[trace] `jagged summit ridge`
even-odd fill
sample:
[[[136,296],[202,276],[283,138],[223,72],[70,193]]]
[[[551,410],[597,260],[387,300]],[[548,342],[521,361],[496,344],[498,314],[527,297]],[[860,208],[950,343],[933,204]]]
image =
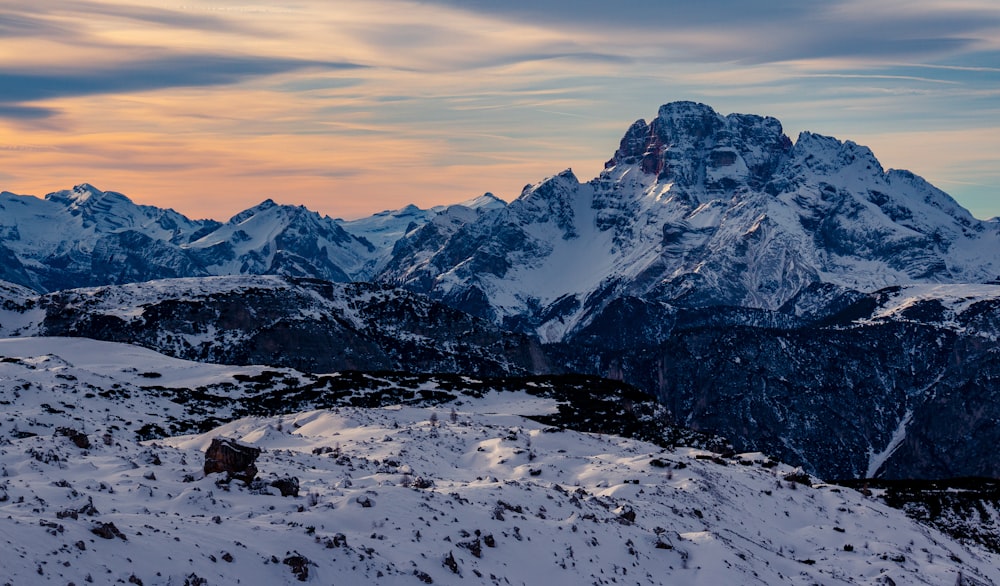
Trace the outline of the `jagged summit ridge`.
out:
[[[792,145],[775,118],[741,114],[720,115],[708,106],[691,102],[675,102],[661,106],[657,117],[649,124],[640,119],[629,128],[614,156],[606,163],[605,169],[620,165],[638,165],[643,173],[655,175],[659,181],[668,181],[691,187],[703,181],[709,190],[723,190],[744,183],[759,189],[768,179]]]
[[[869,148],[804,131],[793,145],[775,118],[741,114],[721,115],[702,103],[676,102],[662,106],[653,122],[637,121],[631,125],[600,176],[583,184],[567,171],[528,187],[502,214],[483,218],[418,254],[425,262],[401,271],[390,264],[387,277],[482,315],[537,331],[546,340],[557,340],[584,324],[610,300],[624,295],[684,306],[730,305],[776,309],[812,283],[828,283],[847,289],[870,291],[892,285],[928,282],[988,282],[1000,274],[997,226],[977,220],[948,196],[909,172],[885,171]]]

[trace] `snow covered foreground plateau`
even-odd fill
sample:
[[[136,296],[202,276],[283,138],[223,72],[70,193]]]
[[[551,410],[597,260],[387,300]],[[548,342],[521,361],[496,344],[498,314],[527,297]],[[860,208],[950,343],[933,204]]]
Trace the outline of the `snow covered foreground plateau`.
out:
[[[585,434],[544,425],[526,417],[552,412],[556,404],[525,392],[493,393],[432,406],[345,407],[231,421],[204,433],[140,442],[135,439],[140,426],[198,415],[172,389],[244,390],[248,381],[262,380],[263,368],[210,365],[177,360],[135,347],[83,339],[23,338],[0,340],[0,537],[2,582],[19,584],[376,584],[1000,584],[1000,557],[956,542],[853,490],[819,483],[758,453],[729,457],[691,448],[668,449],[616,436]],[[219,435],[260,449],[256,484],[203,473],[204,449]],[[202,416],[226,418],[225,408]],[[292,370],[279,370],[286,379],[300,376]]]

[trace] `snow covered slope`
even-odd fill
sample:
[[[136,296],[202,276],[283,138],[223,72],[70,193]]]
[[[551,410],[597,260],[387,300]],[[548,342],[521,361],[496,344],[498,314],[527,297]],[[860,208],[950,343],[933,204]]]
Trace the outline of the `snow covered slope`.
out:
[[[875,304],[870,316],[860,319],[858,323],[874,323],[894,321],[904,321],[934,325],[954,331],[980,336],[995,342],[1000,336],[1000,285],[985,284],[981,285],[916,285],[889,288],[872,294]]]
[[[136,443],[129,431],[136,411],[184,410],[183,402],[156,395],[156,385],[222,386],[265,374],[258,370],[184,363],[139,350],[110,351],[109,345],[82,340],[0,340],[0,396],[6,405],[0,432],[24,431],[0,445],[0,542],[5,552],[0,578],[13,583],[270,584],[320,583],[439,584],[635,583],[642,584],[1000,584],[1000,558],[974,546],[960,544],[853,490],[820,484],[757,453],[732,458],[692,448],[665,448],[635,440],[563,430],[524,417],[555,413],[556,403],[526,392],[486,393],[437,406],[342,407],[235,420],[198,435]],[[256,483],[226,482],[224,474],[205,475],[203,449],[221,435],[261,449]],[[282,378],[301,376],[287,370]]]

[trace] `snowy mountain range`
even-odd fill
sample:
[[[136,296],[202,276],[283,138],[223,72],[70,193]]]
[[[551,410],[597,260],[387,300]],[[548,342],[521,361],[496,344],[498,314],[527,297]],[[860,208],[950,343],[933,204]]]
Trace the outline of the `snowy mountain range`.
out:
[[[120,193],[102,191],[86,183],[69,190],[51,193],[43,199],[0,192],[0,279],[45,292],[80,287],[141,282],[161,278],[273,274],[324,279],[339,282],[373,279],[379,267],[387,261],[395,241],[408,230],[443,214],[456,214],[468,221],[474,219],[477,213],[505,205],[491,193],[456,206],[441,206],[425,210],[412,206],[354,221],[334,220],[298,206],[279,205],[269,199],[238,214],[225,223],[209,220],[191,220],[174,211],[136,204]]]
[[[975,219],[948,196],[906,171],[884,171],[868,148],[805,132],[793,144],[775,119],[741,114],[721,115],[704,105],[678,101],[661,107],[655,119],[633,123],[599,177],[582,184],[569,170],[530,186],[509,205],[489,194],[463,204],[422,209],[411,206],[352,221],[330,219],[303,208],[266,201],[223,222],[190,220],[174,211],[133,204],[126,196],[85,184],[41,198],[0,193],[0,277],[7,281],[1,330],[7,335],[75,335],[140,344],[178,357],[220,362],[267,363],[315,371],[386,368],[491,374],[583,372],[623,379],[662,399],[678,421],[725,435],[748,448],[765,449],[826,476],[855,477],[881,471],[938,475],[998,472],[962,448],[949,457],[926,453],[929,438],[912,447],[919,433],[904,433],[921,411],[941,401],[940,384],[979,388],[978,400],[990,397],[988,378],[970,384],[995,358],[982,342],[1000,335],[994,286],[1000,263],[1000,224]],[[846,396],[823,394],[840,419],[863,422],[874,404],[879,420],[852,426],[851,438],[813,422],[815,405],[798,405],[800,380],[814,380],[821,388],[854,390]],[[930,340],[959,359],[944,361],[928,353],[916,369],[895,357],[922,355]],[[717,363],[690,347],[696,340],[725,348]],[[805,437],[840,437],[837,456]],[[747,377],[745,362],[726,362],[733,355],[745,355],[762,374]],[[741,404],[726,393],[705,393],[719,387],[756,400]],[[381,286],[321,284],[325,282],[377,281]],[[790,385],[790,397],[774,391]]]
[[[1000,441],[1000,222],[977,220],[945,194],[908,171],[885,171],[866,147],[804,132],[793,144],[773,117],[718,113],[701,104],[678,102],[662,106],[654,120],[633,123],[599,177],[582,183],[569,169],[528,187],[509,204],[489,194],[458,205],[392,210],[348,222],[268,200],[226,221],[195,220],[84,184],[40,198],[0,192],[0,495],[0,539],[7,552],[0,575],[14,583],[112,582],[158,584],[338,582],[423,583],[862,583],[996,584],[1000,541],[1000,490],[986,480],[909,485],[911,478],[1000,477],[994,446]],[[218,435],[261,449],[259,478],[247,484],[202,471],[203,452]],[[875,493],[825,485],[809,474],[828,480],[880,479]]]
[[[703,104],[677,102],[664,105],[653,122],[634,122],[600,176],[583,184],[568,170],[530,186],[509,205],[489,194],[459,205],[424,210],[411,206],[352,221],[330,219],[303,208],[266,201],[225,222],[192,221],[173,211],[135,205],[123,195],[85,185],[39,198],[0,193],[0,278],[41,292],[187,276],[275,274],[339,281],[381,281],[426,294],[449,305],[552,342],[564,341],[596,318],[609,302],[626,297],[683,307],[734,306],[775,310],[817,282],[859,292],[920,283],[989,283],[1000,277],[1000,223],[975,219],[947,195],[908,171],[885,171],[868,148],[804,131],[793,145],[776,119],[744,114],[721,115]]]

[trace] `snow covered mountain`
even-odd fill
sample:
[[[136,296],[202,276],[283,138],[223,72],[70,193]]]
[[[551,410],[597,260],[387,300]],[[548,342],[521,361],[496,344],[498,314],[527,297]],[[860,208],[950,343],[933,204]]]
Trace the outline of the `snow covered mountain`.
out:
[[[983,283],[1000,276],[1000,235],[997,223],[978,221],[945,194],[906,171],[884,171],[868,148],[805,132],[792,144],[776,119],[735,113],[724,117],[701,103],[680,102],[663,105],[653,122],[636,121],[599,177],[583,184],[568,170],[529,187],[501,213],[485,216],[456,230],[443,244],[433,239],[423,247],[419,230],[405,237],[418,263],[391,264],[385,278],[474,313],[538,333],[545,341],[560,341],[595,317],[610,301],[625,296],[680,306],[733,306],[776,309],[812,283],[825,283],[866,292],[889,286],[919,283]]]
[[[0,278],[38,290],[51,290],[112,282],[133,282],[158,278],[208,274],[177,247],[204,231],[213,229],[219,223],[211,221],[191,221],[175,211],[134,204],[120,193],[101,191],[89,184],[81,184],[70,190],[51,193],[43,199],[0,192]]]
[[[44,292],[78,287],[133,283],[164,278],[266,274],[316,278],[339,282],[372,280],[391,257],[396,240],[440,216],[465,223],[488,211],[502,208],[507,204],[490,193],[453,206],[436,206],[426,210],[411,206],[351,221],[329,219],[301,206],[280,205],[269,199],[238,214],[225,223],[209,220],[192,221],[172,210],[135,204],[121,193],[102,191],[86,183],[69,190],[47,194],[44,199],[0,192],[0,279]]]
[[[335,221],[300,207],[279,205],[269,200],[238,214],[224,224],[212,220],[191,221],[175,211],[137,205],[120,193],[101,191],[85,183],[70,190],[53,193],[43,199],[4,192],[0,195],[0,271],[1,279],[45,292],[76,287],[143,282],[153,279],[218,275],[277,274],[318,278],[343,282],[367,275],[366,270],[380,254],[373,245],[344,231]]]
[[[216,229],[181,247],[202,265],[208,274],[216,275],[265,274],[316,278],[340,282],[351,281],[363,271],[366,263],[377,252],[374,246],[347,233],[333,220],[299,206],[284,206],[268,200],[238,214]]]
[[[963,543],[851,489],[822,484],[760,454],[724,455],[701,449],[658,445],[619,436],[580,432],[537,421],[557,411],[560,402],[526,384],[520,391],[463,392],[460,384],[443,394],[432,384],[418,383],[415,389],[437,400],[286,411],[212,422],[202,434],[136,441],[142,419],[163,422],[162,428],[200,416],[196,407],[215,395],[220,406],[262,404],[251,397],[307,382],[308,376],[294,371],[188,363],[131,347],[79,339],[37,338],[0,341],[0,399],[4,404],[0,450],[0,542],[5,552],[0,577],[15,584],[124,583],[153,585],[342,583],[419,584],[637,583],[642,584],[999,584],[1000,558],[973,543]],[[257,450],[252,483],[205,471],[206,448],[219,436]],[[214,411],[223,419],[239,415],[225,408]]]
[[[529,187],[509,205],[488,194],[464,204],[424,210],[411,206],[353,221],[333,220],[300,207],[279,205],[269,200],[225,222],[193,222],[172,211],[134,205],[124,196],[85,185],[38,200],[5,193],[0,199],[0,256],[3,279],[42,291],[183,276],[277,274],[339,281],[376,280],[400,285],[509,327],[536,333],[545,341],[562,341],[597,317],[609,302],[625,297],[685,307],[726,306],[777,309],[817,282],[866,293],[887,287],[923,283],[988,283],[1000,277],[1000,223],[977,220],[949,197],[910,172],[884,170],[868,148],[804,131],[793,145],[776,119],[744,114],[721,115],[703,104],[676,102],[662,106],[653,122],[634,122],[600,176],[583,184],[568,170]]]

